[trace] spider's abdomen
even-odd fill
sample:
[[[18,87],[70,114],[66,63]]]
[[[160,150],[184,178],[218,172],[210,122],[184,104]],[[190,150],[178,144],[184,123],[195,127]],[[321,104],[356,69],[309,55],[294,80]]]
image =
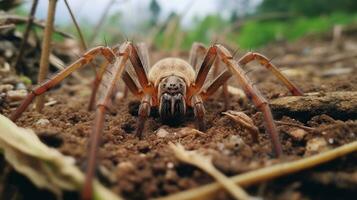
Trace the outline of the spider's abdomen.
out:
[[[153,65],[148,74],[148,77],[149,81],[155,84],[155,86],[159,86],[158,85],[162,79],[168,76],[172,75],[180,77],[186,82],[187,86],[188,86],[193,82],[194,82],[196,74],[193,68],[189,63],[184,60],[177,58],[166,58],[159,61],[154,65]]]

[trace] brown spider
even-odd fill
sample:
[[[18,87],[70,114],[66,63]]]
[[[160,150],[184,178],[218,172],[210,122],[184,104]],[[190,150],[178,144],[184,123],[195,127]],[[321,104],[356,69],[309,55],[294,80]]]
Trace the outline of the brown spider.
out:
[[[243,66],[249,62],[255,60],[272,72],[275,76],[283,82],[293,95],[302,95],[303,93],[278,70],[267,58],[260,54],[256,53],[248,53],[237,61],[233,59],[232,55],[226,48],[221,45],[217,44],[211,46],[207,49],[201,44],[197,43],[193,44],[190,54],[189,63],[179,58],[166,58],[159,61],[146,73],[145,68],[148,64],[148,55],[147,50],[144,45],[135,45],[130,42],[126,42],[119,46],[112,48],[102,46],[94,48],[85,53],[82,57],[47,81],[34,88],[18,108],[11,114],[11,120],[16,121],[32,101],[36,95],[40,95],[52,88],[73,72],[88,63],[99,54],[103,55],[106,60],[106,64],[101,65],[100,69],[94,81],[92,95],[90,102],[89,109],[93,107],[96,93],[107,68],[111,65],[113,73],[110,80],[110,84],[106,87],[104,95],[97,103],[95,120],[90,138],[88,164],[86,171],[86,180],[83,188],[82,199],[91,199],[92,195],[92,182],[96,165],[96,157],[100,139],[100,135],[103,130],[105,114],[107,110],[117,82],[122,78],[129,89],[133,94],[141,99],[141,102],[138,113],[138,124],[136,133],[139,137],[143,130],[144,124],[149,115],[151,107],[157,107],[162,120],[180,120],[185,114],[187,107],[192,107],[199,129],[204,129],[204,125],[203,120],[205,112],[203,101],[209,97],[233,75],[235,76],[245,92],[247,96],[263,114],[266,128],[271,138],[273,148],[276,156],[282,155],[282,148],[279,139],[277,130],[273,120],[272,114],[267,102],[261,94],[254,86],[246,75],[241,66]],[[226,70],[217,76],[213,81],[209,83],[207,89],[202,89],[208,74],[216,58],[225,65]],[[134,69],[140,86],[137,85],[132,76],[126,69],[126,64],[128,64],[128,58]],[[202,63],[198,63],[198,59],[199,55],[204,55]],[[198,73],[193,69],[199,64]]]

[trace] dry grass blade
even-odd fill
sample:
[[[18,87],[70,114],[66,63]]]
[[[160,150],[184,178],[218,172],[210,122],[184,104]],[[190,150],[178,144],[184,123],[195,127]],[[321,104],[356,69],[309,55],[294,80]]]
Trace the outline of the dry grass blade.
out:
[[[14,65],[17,71],[18,72],[22,73],[24,72],[23,65],[19,66],[19,62],[21,61],[23,54],[25,50],[25,46],[28,40],[29,35],[34,19],[34,14],[35,14],[38,2],[38,0],[34,0],[32,4],[32,5],[28,19],[25,31],[23,38],[23,39],[21,42],[20,49]]]
[[[66,6],[70,14],[72,20],[75,26],[80,39],[82,51],[85,52],[83,51],[87,50],[87,46],[80,28],[75,17],[67,0],[64,0]]]
[[[44,37],[42,43],[41,54],[40,67],[38,77],[38,81],[39,83],[43,82],[46,78],[48,73],[49,63],[49,59],[51,48],[51,39],[53,30],[53,26],[56,8],[57,0],[49,0],[48,11],[45,30],[44,33]],[[44,108],[44,95],[39,95],[36,99],[36,110],[41,113],[43,106]]]
[[[176,157],[180,160],[187,163],[191,164],[203,170],[215,178],[229,193],[237,199],[245,200],[248,199],[252,199],[244,190],[235,184],[227,177],[215,168],[212,163],[211,158],[210,156],[206,156],[196,152],[197,151],[186,151],[182,145],[178,144],[174,145],[173,143],[169,143],[170,147],[174,152]]]
[[[290,174],[310,168],[314,167],[327,162],[335,159],[350,153],[357,151],[357,141],[336,148],[310,157],[305,158],[295,161],[284,163],[279,164],[256,170],[232,177],[231,180],[235,183],[243,186],[247,186],[269,180],[286,175]],[[164,197],[158,199],[163,200],[174,200],[179,199],[183,200],[194,199],[210,199],[214,193],[222,187],[219,183],[213,183],[204,186]]]
[[[0,15],[0,22],[1,26],[12,24],[16,25],[20,24],[24,24],[28,22],[28,17],[24,17],[15,15],[3,14],[4,15]],[[73,36],[65,32],[58,30],[54,29],[54,33],[55,32],[60,35],[67,38],[74,38]],[[33,25],[34,25],[40,28],[44,29],[46,25],[42,22],[36,19],[33,20]]]
[[[17,127],[14,123],[4,116],[0,114],[0,149],[6,160],[15,170],[25,176],[35,185],[39,188],[50,190],[59,197],[62,195],[62,190],[79,191],[84,181],[84,175],[75,165],[75,160],[71,157],[65,156],[60,153],[56,149],[50,148],[41,142],[37,136],[33,131]],[[122,199],[115,195],[97,182],[95,182],[94,185],[95,195],[95,199],[117,200]]]

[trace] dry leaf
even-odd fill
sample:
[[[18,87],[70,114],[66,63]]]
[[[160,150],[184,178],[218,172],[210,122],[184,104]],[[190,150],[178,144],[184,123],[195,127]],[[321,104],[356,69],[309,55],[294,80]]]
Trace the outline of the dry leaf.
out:
[[[0,148],[8,163],[18,172],[30,179],[33,184],[42,189],[46,189],[51,191],[60,197],[63,190],[80,190],[84,180],[84,174],[74,165],[75,161],[72,157],[63,155],[54,148],[50,148],[40,141],[36,134],[31,130],[18,127],[10,120],[4,116],[0,114]],[[117,200],[121,199],[97,182],[95,182],[94,187],[95,199],[112,200]]]

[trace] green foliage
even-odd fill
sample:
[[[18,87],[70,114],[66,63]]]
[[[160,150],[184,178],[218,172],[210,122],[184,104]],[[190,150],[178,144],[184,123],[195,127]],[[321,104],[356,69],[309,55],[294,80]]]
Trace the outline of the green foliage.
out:
[[[209,43],[213,41],[211,41],[215,36],[215,34],[219,34],[225,27],[229,26],[229,23],[217,15],[211,15],[206,17],[205,17],[203,21],[202,21],[196,25],[192,26],[194,27],[191,31],[187,32],[183,45],[184,48],[190,48],[193,42],[198,41],[196,42]]]
[[[150,23],[151,25],[155,25],[157,23],[159,15],[160,15],[161,8],[159,4],[158,4],[156,0],[151,0],[149,7],[152,17],[151,16]]]
[[[357,0],[334,0],[336,1],[330,0],[264,0],[258,9],[258,13],[285,12],[293,13],[295,14],[307,16],[317,16],[323,14],[328,14],[334,12],[349,12],[354,13],[357,9]]]
[[[241,48],[254,48],[259,47],[267,43],[277,40],[281,39],[291,41],[299,38],[307,34],[316,34],[325,32],[330,30],[336,24],[346,24],[357,23],[357,15],[344,14],[340,13],[336,13],[329,16],[311,17],[312,18],[304,17],[299,17],[286,21],[250,21],[246,23],[241,29],[237,41]]]

